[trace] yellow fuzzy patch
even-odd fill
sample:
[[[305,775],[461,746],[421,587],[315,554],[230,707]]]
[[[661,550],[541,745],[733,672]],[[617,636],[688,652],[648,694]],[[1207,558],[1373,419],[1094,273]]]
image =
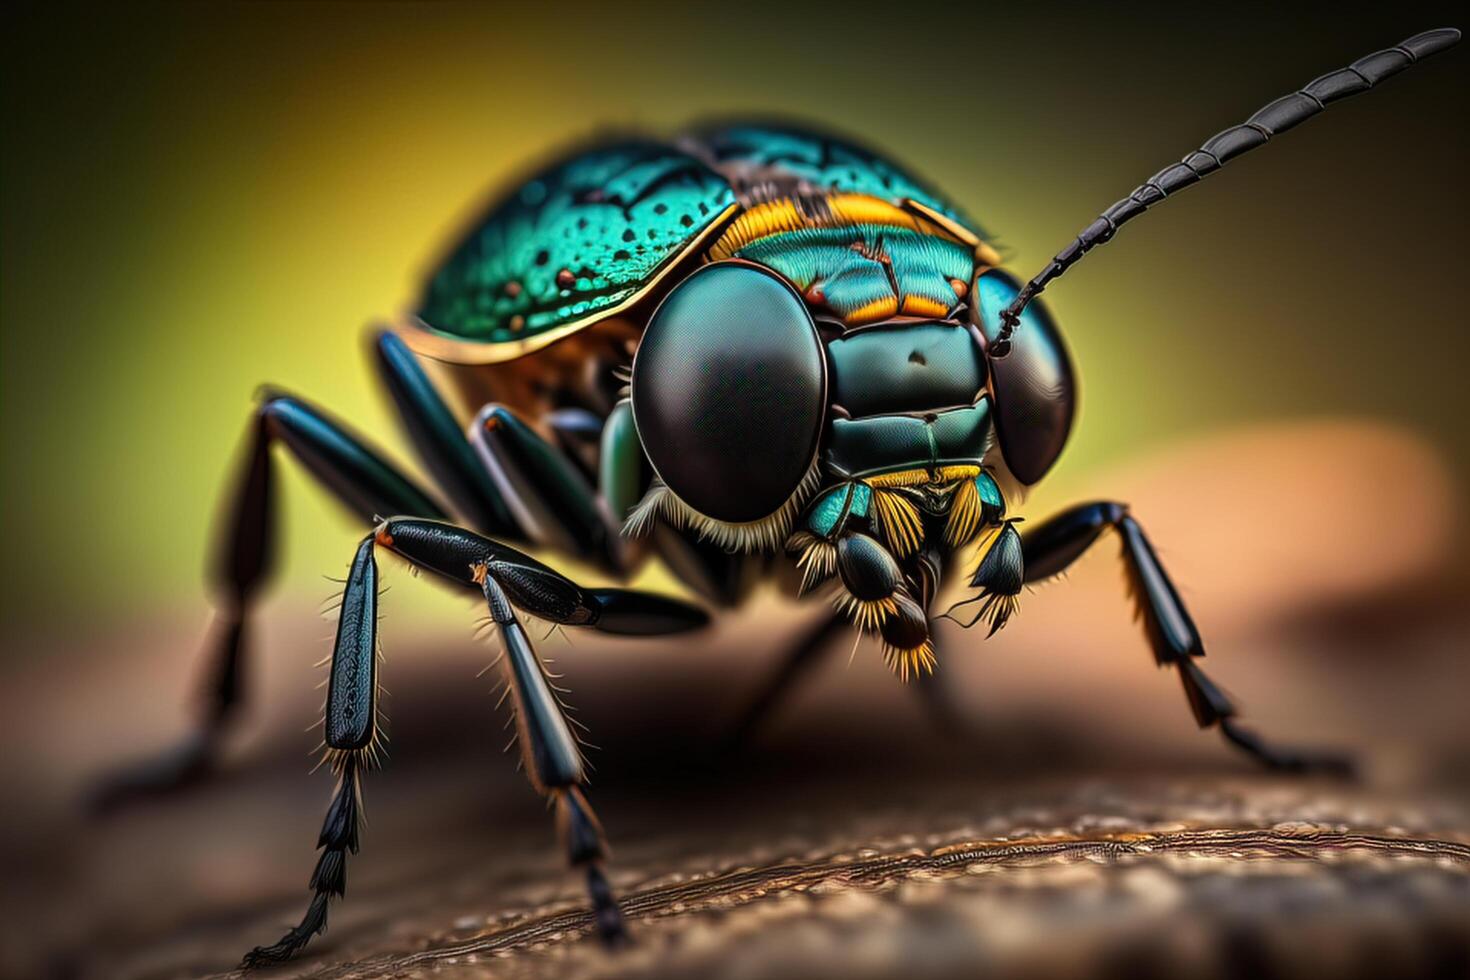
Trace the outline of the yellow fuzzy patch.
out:
[[[747,244],[775,234],[797,230],[809,226],[809,220],[799,212],[793,200],[783,199],[757,205],[743,212],[725,231],[710,249],[710,260],[715,261],[727,259]]]
[[[973,479],[969,479],[958,485],[951,501],[946,530],[946,540],[952,548],[957,548],[970,541],[978,528],[983,508],[978,489]]]
[[[909,294],[904,297],[902,312],[907,315],[914,316],[923,316],[939,318],[944,317],[948,312],[948,308],[943,304],[926,297]]]
[[[898,299],[891,294],[866,304],[846,316],[843,321],[850,325],[855,326],[881,321],[891,317],[898,311]]]
[[[875,632],[884,620],[896,614],[897,610],[896,600],[891,596],[876,600],[861,600],[842,590],[834,598],[834,605],[864,632]]]
[[[903,557],[914,552],[923,541],[923,526],[916,507],[910,500],[900,494],[878,489],[873,496],[880,529],[890,549],[896,557]]]
[[[900,649],[885,643],[882,648],[885,662],[905,683],[913,676],[917,677],[921,673],[932,674],[937,663],[931,641],[927,639],[919,646],[912,649]]]
[[[926,234],[947,238],[953,237],[937,224],[881,199],[862,194],[832,194],[826,200],[838,224],[874,224],[906,228]]]

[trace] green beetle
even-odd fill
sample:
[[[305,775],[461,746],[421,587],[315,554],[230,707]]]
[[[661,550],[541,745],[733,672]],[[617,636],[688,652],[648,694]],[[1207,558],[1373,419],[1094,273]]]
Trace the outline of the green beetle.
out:
[[[374,337],[380,372],[438,492],[423,489],[343,425],[299,397],[271,391],[251,419],[251,447],[215,571],[219,617],[209,709],[200,732],[171,755],[109,782],[98,799],[106,804],[202,775],[238,702],[243,631],[273,553],[272,445],[283,445],[369,528],[351,562],[329,676],[324,745],[340,781],[324,824],[306,917],[275,944],[252,951],[248,965],[285,959],[325,927],[329,901],[344,892],[346,855],[357,849],[359,778],[378,746],[376,552],[383,548],[483,598],[502,641],[526,774],[556,806],[570,863],[585,870],[596,929],[611,942],[624,936],[623,918],[600,867],[606,853],[600,825],[584,794],[585,771],[577,741],[518,616],[630,635],[670,634],[702,626],[706,607],[736,605],[764,574],[798,595],[823,591],[834,605],[827,623],[790,653],[788,663],[804,659],[844,622],[874,636],[901,677],[929,673],[939,660],[929,624],[959,555],[973,553],[967,626],[985,618],[993,634],[1013,613],[1024,585],[1057,576],[1107,530],[1116,531],[1148,641],[1159,664],[1176,669],[1195,719],[1269,766],[1295,770],[1342,761],[1275,748],[1236,723],[1234,706],[1198,666],[1204,643],[1138,522],[1121,503],[1085,502],[1021,533],[1007,498],[1043,478],[1065,446],[1075,412],[1076,377],[1059,329],[1035,297],[1084,254],[1150,206],[1340,100],[1456,42],[1458,31],[1430,31],[1321,77],[1215,137],[1117,202],[1024,286],[1005,272],[981,229],[952,202],[892,163],[850,142],[804,130],[748,123],[704,128],[672,142],[632,141],[592,147],[540,172],[474,224],[437,267],[413,316]],[[577,558],[623,578],[654,553],[703,605],[616,588],[585,588],[520,549]],[[474,414],[466,430],[418,356],[459,366],[451,374]]]

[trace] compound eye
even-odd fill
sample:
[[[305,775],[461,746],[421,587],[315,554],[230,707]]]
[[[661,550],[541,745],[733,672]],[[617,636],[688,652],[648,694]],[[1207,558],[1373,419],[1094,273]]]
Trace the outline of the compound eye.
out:
[[[995,425],[1002,456],[1013,475],[1026,485],[1037,483],[1056,461],[1067,441],[1075,412],[1076,385],[1070,357],[1055,322],[1040,300],[1033,300],[1021,314],[1008,356],[991,361],[991,385],[995,398]],[[1001,326],[1001,312],[1018,296],[1020,286],[1015,279],[998,268],[985,271],[976,279],[972,308],[977,322],[989,343],[995,341]]]
[[[827,365],[821,341],[805,304],[788,283],[761,267],[733,260],[701,267],[673,290],[653,314],[635,356],[630,387],[634,421],[644,450],[664,485],[697,516],[725,525],[748,524],[793,510],[812,475],[826,409]]]

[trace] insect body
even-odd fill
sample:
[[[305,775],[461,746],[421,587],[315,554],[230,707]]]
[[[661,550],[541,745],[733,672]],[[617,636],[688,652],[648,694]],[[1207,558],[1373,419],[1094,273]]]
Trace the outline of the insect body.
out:
[[[377,552],[383,548],[483,598],[501,641],[527,775],[556,805],[569,860],[586,871],[596,927],[610,941],[623,936],[622,917],[600,868],[605,852],[600,825],[583,792],[583,763],[569,724],[519,616],[637,636],[677,632],[705,622],[700,606],[626,590],[585,588],[519,550],[534,545],[626,574],[652,552],[709,605],[737,604],[761,572],[787,581],[793,594],[830,595],[833,619],[877,637],[893,670],[906,679],[943,661],[930,628],[941,587],[965,554],[969,597],[950,612],[998,631],[1014,612],[1022,586],[1058,575],[1105,531],[1114,530],[1156,662],[1176,669],[1195,719],[1268,765],[1295,770],[1336,761],[1274,748],[1235,721],[1235,708],[1198,666],[1204,643],[1136,518],[1120,503],[1088,502],[1021,531],[1007,497],[1043,478],[1064,448],[1074,416],[1077,381],[1059,329],[1035,295],[1125,221],[1325,107],[1455,43],[1458,31],[1427,32],[1322,77],[1217,136],[1112,207],[1027,284],[1010,277],[979,227],[950,201],[880,157],[829,136],[759,125],[720,126],[671,143],[635,142],[595,147],[545,170],[479,220],[439,266],[414,317],[374,337],[379,366],[412,440],[448,503],[418,487],[357,436],[302,399],[274,393],[261,402],[228,540],[216,564],[220,616],[213,703],[202,732],[168,759],[115,781],[105,799],[180,781],[203,770],[237,699],[243,628],[272,553],[271,446],[281,443],[371,528],[352,559],[330,671],[324,743],[340,781],[321,834],[311,905],[299,926],[246,958],[252,964],[289,957],[325,926],[329,901],[344,892],[346,856],[357,849],[358,783],[377,746]],[[414,355],[465,365],[460,377],[479,410],[466,432]]]

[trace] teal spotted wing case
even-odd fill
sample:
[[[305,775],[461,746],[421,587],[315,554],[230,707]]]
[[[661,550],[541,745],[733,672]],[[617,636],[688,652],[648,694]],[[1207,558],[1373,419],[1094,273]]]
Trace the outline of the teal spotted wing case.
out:
[[[526,340],[619,306],[656,278],[660,268],[736,203],[728,181],[702,162],[671,145],[629,142],[595,148],[548,168],[492,208],[454,248],[429,282],[417,315],[429,331],[476,343],[495,344]]]

